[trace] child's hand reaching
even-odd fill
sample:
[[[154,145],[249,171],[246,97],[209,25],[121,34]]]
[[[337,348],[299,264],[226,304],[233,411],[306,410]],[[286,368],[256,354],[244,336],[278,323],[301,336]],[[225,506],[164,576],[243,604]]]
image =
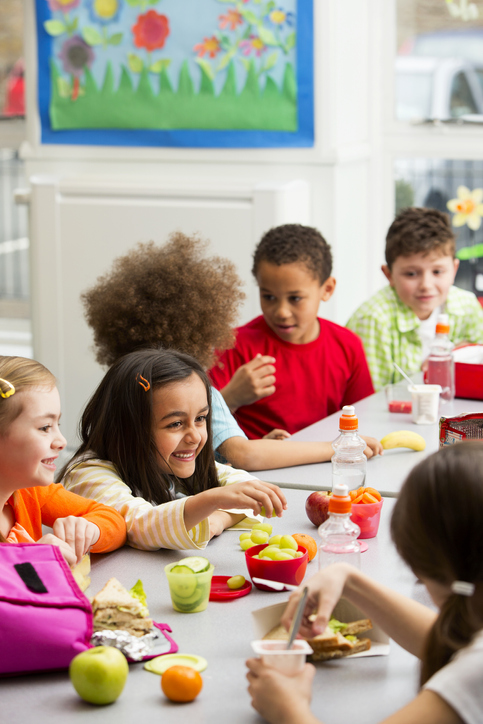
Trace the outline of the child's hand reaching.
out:
[[[49,533],[45,535],[36,542],[40,544],[44,544],[53,545],[57,546],[61,551],[66,561],[70,568],[72,568],[76,565],[77,559],[74,551],[69,544],[59,538],[55,535]]]
[[[100,534],[98,526],[82,517],[72,516],[56,519],[53,525],[53,532],[59,539],[66,542],[75,553],[76,562],[80,561],[83,555],[89,551],[90,547],[98,541]]]
[[[382,445],[379,440],[372,437],[361,436],[366,443],[366,448],[364,449],[364,453],[368,459],[374,456],[383,454],[383,449]]]
[[[213,488],[208,492],[216,495],[217,504],[217,508],[226,509],[252,509],[255,515],[259,515],[263,506],[266,517],[271,518],[273,509],[277,516],[281,517],[287,506],[286,498],[279,487],[273,484],[254,479],[247,481],[233,484],[217,488]]]
[[[223,396],[232,413],[242,405],[249,405],[258,400],[269,396],[275,392],[275,368],[273,365],[275,362],[275,358],[258,354],[249,362],[239,367],[235,372],[229,383],[221,391]]]

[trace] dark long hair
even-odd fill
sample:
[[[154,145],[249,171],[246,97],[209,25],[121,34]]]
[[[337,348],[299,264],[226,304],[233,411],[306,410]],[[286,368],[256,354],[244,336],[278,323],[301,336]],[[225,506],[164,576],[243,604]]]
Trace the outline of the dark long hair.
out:
[[[479,442],[463,442],[443,449],[425,459],[411,471],[399,495],[391,521],[391,534],[399,554],[417,575],[448,586],[456,579],[476,584],[483,581],[483,536],[481,530],[483,518],[483,445]],[[426,641],[422,658],[421,685],[448,662],[454,653],[468,645],[474,635],[482,626],[482,617],[476,609],[473,598],[451,593],[443,605]]]
[[[60,480],[76,466],[78,455],[84,459],[100,459],[110,461],[115,467],[122,480],[127,484],[135,495],[140,496],[154,504],[160,504],[170,500],[169,487],[169,475],[162,471],[157,460],[157,451],[152,434],[153,406],[153,392],[168,384],[186,379],[196,373],[206,388],[208,404],[211,405],[211,389],[209,381],[201,365],[191,356],[174,351],[161,350],[139,350],[126,355],[113,364],[104,377],[85,409],[79,425],[82,443],[74,455],[58,475]],[[207,430],[207,441],[197,457],[195,471],[191,478],[177,481],[188,495],[219,486],[215,465],[212,441],[211,406],[206,420]]]

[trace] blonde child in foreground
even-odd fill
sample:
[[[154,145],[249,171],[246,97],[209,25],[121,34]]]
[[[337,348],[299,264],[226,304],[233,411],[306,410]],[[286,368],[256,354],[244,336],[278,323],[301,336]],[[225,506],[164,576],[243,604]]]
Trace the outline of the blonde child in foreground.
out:
[[[286,506],[285,496],[276,485],[262,482],[246,472],[215,463],[211,427],[211,387],[202,366],[191,356],[169,350],[142,350],[124,356],[110,368],[86,407],[81,422],[82,444],[61,473],[65,488],[116,508],[126,519],[129,545],[146,550],[204,548],[210,539],[264,507],[268,517],[274,512],[280,517]]]
[[[126,528],[122,517],[112,509],[68,492],[60,485],[54,483],[55,461],[67,442],[59,430],[60,400],[54,377],[45,367],[35,361],[18,357],[0,357],[0,541],[4,543],[34,542],[55,545],[60,548],[68,564],[72,566],[89,550],[100,553],[113,550],[123,545],[126,538]],[[53,527],[53,534],[42,535],[42,524]]]
[[[438,609],[438,613],[381,585],[347,564],[336,564],[321,571],[308,581],[309,595],[300,634],[311,638],[323,631],[337,601],[342,595],[358,606],[403,648],[421,659],[421,688],[415,699],[401,710],[385,719],[385,724],[481,724],[483,719],[483,542],[480,525],[483,518],[483,488],[481,481],[483,446],[478,442],[466,442],[443,449],[417,465],[408,477],[395,506],[391,522],[391,534],[399,554],[425,586]],[[311,687],[316,669],[308,663],[300,675],[290,678],[262,664],[257,658],[247,661],[250,694],[254,708],[270,722],[281,724],[315,724],[321,721],[310,712]],[[288,628],[300,595],[301,588],[291,596],[282,621]],[[316,617],[312,624],[307,617],[315,611]],[[357,724],[356,711],[352,721]]]

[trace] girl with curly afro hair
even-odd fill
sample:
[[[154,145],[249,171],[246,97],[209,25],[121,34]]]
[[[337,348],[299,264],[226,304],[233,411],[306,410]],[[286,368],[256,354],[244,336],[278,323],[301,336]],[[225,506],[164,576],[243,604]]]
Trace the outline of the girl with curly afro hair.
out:
[[[214,364],[217,354],[234,346],[234,327],[239,306],[245,297],[240,279],[232,262],[219,256],[205,257],[207,243],[196,236],[189,237],[179,231],[172,234],[166,244],[159,246],[152,242],[139,244],[132,250],[115,260],[111,270],[99,278],[96,284],[82,295],[86,319],[93,330],[96,359],[101,365],[111,365],[124,355],[145,348],[170,348],[195,357],[206,370]],[[328,461],[334,453],[330,442],[293,442],[284,446],[281,441],[290,435],[284,431],[274,430],[263,439],[248,440],[231,413],[220,392],[213,387],[211,394],[213,446],[221,458],[244,470],[259,470]],[[372,456],[372,448],[368,447],[365,455]],[[377,441],[367,438],[374,446]]]
[[[236,322],[239,305],[245,298],[241,281],[232,262],[217,256],[208,258],[202,254],[208,243],[177,231],[163,247],[152,243],[139,243],[135,249],[115,260],[111,271],[99,278],[96,285],[82,295],[87,322],[93,329],[97,361],[102,365],[111,365],[120,357],[137,349],[160,346],[174,349],[192,355],[207,369],[213,364],[216,349],[224,350],[233,346],[234,340],[233,328]]]

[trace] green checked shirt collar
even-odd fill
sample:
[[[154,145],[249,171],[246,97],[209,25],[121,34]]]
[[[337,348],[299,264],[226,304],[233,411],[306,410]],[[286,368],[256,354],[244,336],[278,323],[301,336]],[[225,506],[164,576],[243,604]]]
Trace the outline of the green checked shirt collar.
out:
[[[418,332],[420,321],[414,312],[402,302],[392,287],[388,286],[378,292],[360,307],[346,325],[359,336],[363,343],[374,386],[376,390],[401,379],[400,375],[394,370],[394,361],[409,374],[419,371],[422,364],[422,344]],[[456,344],[464,341],[483,344],[483,310],[474,294],[453,286],[449,292],[444,311],[448,314],[450,327],[450,338]]]

